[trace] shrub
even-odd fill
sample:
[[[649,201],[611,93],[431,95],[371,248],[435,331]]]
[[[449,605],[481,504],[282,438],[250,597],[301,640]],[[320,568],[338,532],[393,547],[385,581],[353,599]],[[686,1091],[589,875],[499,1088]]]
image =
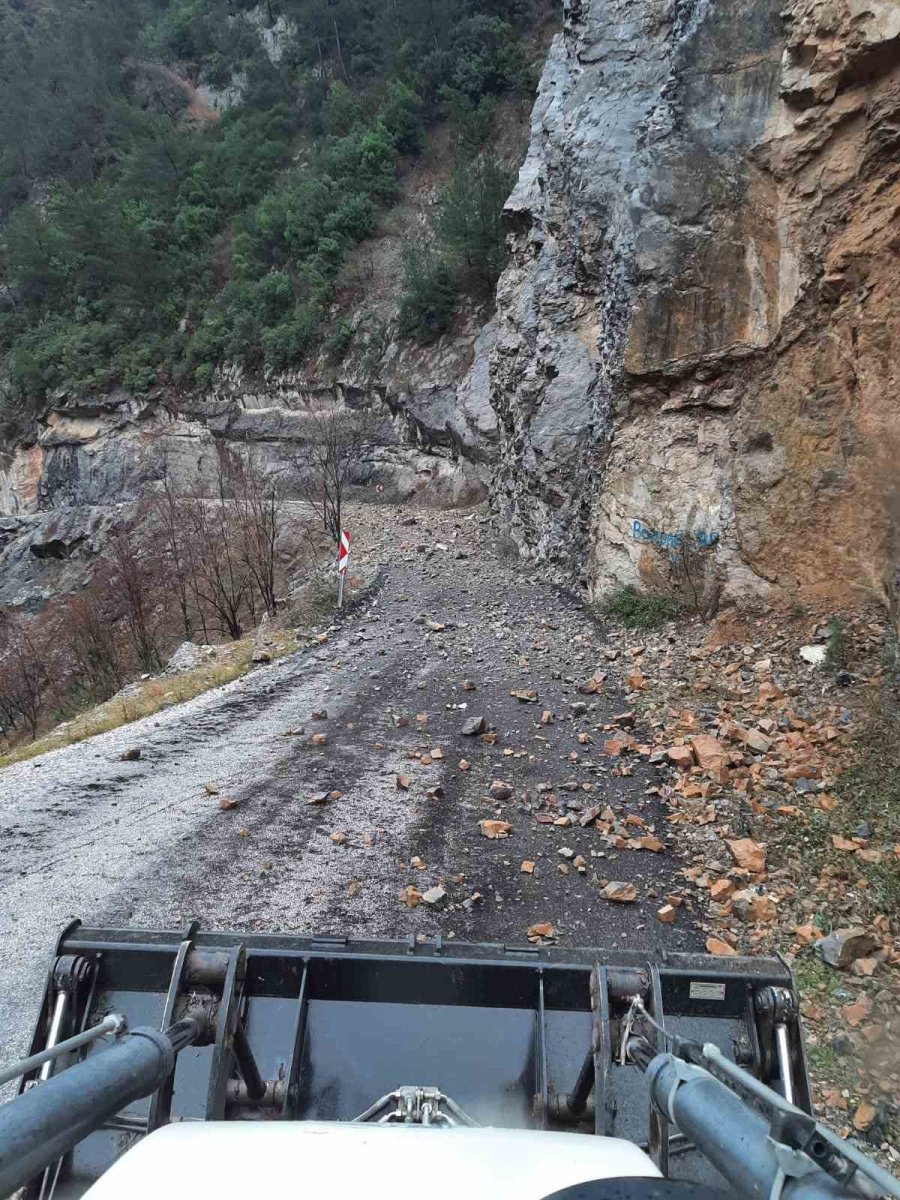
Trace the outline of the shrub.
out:
[[[677,617],[684,611],[677,598],[660,594],[640,592],[630,585],[626,585],[608,596],[602,603],[601,610],[604,616],[618,621],[629,628],[645,629],[657,626]]]
[[[845,670],[849,668],[851,660],[851,651],[846,622],[841,617],[836,617],[829,623],[827,635],[825,663],[827,667],[834,671]]]

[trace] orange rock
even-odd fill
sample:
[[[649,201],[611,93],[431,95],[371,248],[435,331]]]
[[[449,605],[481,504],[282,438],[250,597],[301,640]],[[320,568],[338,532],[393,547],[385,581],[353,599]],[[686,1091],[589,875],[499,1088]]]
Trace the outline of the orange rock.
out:
[[[858,1107],[852,1119],[854,1127],[857,1131],[863,1132],[870,1127],[874,1121],[877,1114],[875,1107],[867,1102],[862,1102]]]
[[[766,862],[766,851],[764,846],[749,837],[740,839],[730,839],[725,842],[737,866],[754,874],[765,872]]]
[[[508,837],[512,830],[512,825],[508,822],[501,820],[483,819],[479,821],[479,826],[482,836],[491,840],[499,839]]]
[[[733,881],[726,879],[720,879],[711,885],[709,892],[709,897],[715,901],[722,901],[728,898],[732,893],[734,889]]]
[[[855,842],[837,835],[831,835],[831,839],[833,847],[838,850],[848,852],[856,852],[859,848]]]
[[[722,766],[727,766],[727,752],[718,738],[708,735],[700,734],[693,736],[690,740],[690,745],[699,767],[706,771],[713,771]]]
[[[820,940],[824,935],[822,931],[815,925],[810,924],[794,927],[793,932],[796,938],[804,945]]]
[[[657,853],[664,851],[664,844],[655,836],[649,835],[639,839],[639,844],[641,849]]]
[[[533,874],[535,869],[535,862],[530,860],[526,860],[521,863],[520,872],[528,874]]]
[[[859,958],[853,962],[851,970],[856,975],[862,977],[871,977],[876,971],[878,964],[877,958]]]
[[[671,904],[666,904],[658,910],[656,916],[660,922],[669,924],[674,923],[676,916],[676,910]]]
[[[844,1008],[842,1012],[843,1017],[851,1027],[856,1028],[871,1014],[872,1002],[867,996],[863,996],[853,1004]]]
[[[550,922],[540,922],[529,927],[527,931],[527,936],[529,941],[534,942],[555,937],[556,931]]]
[[[732,956],[737,954],[736,949],[728,943],[714,936],[709,936],[706,941],[706,949],[708,953],[717,956]]]
[[[694,758],[692,750],[689,746],[673,746],[668,749],[667,754],[668,760],[675,766],[682,769],[688,769],[694,765]]]

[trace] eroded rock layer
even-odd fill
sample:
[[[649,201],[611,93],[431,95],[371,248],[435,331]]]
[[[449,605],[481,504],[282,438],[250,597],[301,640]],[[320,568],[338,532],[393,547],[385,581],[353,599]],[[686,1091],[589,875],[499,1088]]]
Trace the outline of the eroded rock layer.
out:
[[[570,0],[541,81],[528,154],[507,209],[514,255],[499,285],[495,343],[489,362],[491,394],[501,433],[501,460],[491,502],[523,553],[580,578],[593,593],[674,574],[704,595],[799,595],[836,600],[881,591],[895,559],[892,541],[900,509],[900,161],[900,4],[885,0]]]

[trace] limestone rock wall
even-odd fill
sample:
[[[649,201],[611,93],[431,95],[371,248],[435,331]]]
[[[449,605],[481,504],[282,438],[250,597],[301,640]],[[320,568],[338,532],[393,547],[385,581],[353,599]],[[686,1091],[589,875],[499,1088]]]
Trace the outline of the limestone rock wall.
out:
[[[82,587],[112,528],[129,523],[165,469],[176,491],[215,494],[221,453],[238,454],[263,472],[280,476],[287,496],[298,493],[294,460],[298,446],[309,436],[312,413],[334,403],[374,410],[373,442],[353,479],[353,495],[378,502],[410,499],[440,507],[466,506],[484,500],[496,446],[496,420],[489,401],[487,369],[470,369],[475,348],[491,339],[491,326],[474,319],[428,348],[389,342],[382,348],[376,369],[350,357],[337,372],[333,366],[265,378],[251,378],[238,371],[224,371],[210,388],[196,394],[162,392],[141,400],[123,392],[49,406],[28,431],[0,451],[0,606],[39,608],[53,593]]]
[[[487,365],[500,432],[500,463],[491,498],[496,517],[524,553],[585,584],[593,594],[685,570],[711,595],[785,595],[838,600],[880,591],[891,563],[900,508],[900,219],[900,7],[895,0],[570,0],[540,83],[527,158],[507,207],[514,255],[498,289],[496,340]]]

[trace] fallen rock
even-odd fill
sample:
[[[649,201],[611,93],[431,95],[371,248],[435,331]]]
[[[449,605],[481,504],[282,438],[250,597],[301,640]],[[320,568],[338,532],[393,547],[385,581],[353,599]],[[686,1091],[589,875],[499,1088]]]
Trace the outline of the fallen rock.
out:
[[[765,871],[766,863],[766,851],[764,846],[750,838],[726,840],[726,844],[737,867],[749,871],[754,874],[759,874]]]
[[[666,755],[671,764],[681,769],[688,769],[694,765],[694,758],[692,750],[689,746],[672,746],[667,750]]]
[[[142,751],[140,747],[132,747],[125,750],[120,756],[120,761],[131,762],[141,760]]]
[[[538,942],[544,940],[556,938],[556,929],[548,922],[540,922],[534,924],[528,928],[527,933],[528,940],[531,942]]]
[[[861,1133],[865,1131],[874,1123],[877,1113],[876,1107],[867,1102],[861,1102],[857,1108],[852,1119],[854,1128]]]
[[[219,801],[219,808],[223,811],[232,811],[240,806],[240,800],[230,798],[226,796],[222,796]]]
[[[317,747],[324,747],[327,743],[327,735],[320,733],[312,735],[310,742],[311,745]]]
[[[757,753],[766,754],[771,749],[772,741],[756,729],[751,728],[747,730],[744,736],[744,744],[751,750]]]
[[[830,934],[817,942],[816,949],[824,962],[837,969],[849,969],[854,961],[859,958],[864,958],[878,945],[875,937],[863,927],[849,927],[835,930]]]
[[[330,840],[336,845],[340,846],[346,844],[349,839],[347,834],[337,830],[330,835]]]
[[[508,837],[512,830],[512,825],[508,822],[502,820],[490,819],[483,819],[479,821],[479,826],[482,836],[492,840],[504,838]]]
[[[822,644],[812,644],[802,646],[799,651],[800,657],[806,662],[814,666],[819,667],[824,666],[827,656],[827,647]]]
[[[446,890],[440,886],[435,886],[422,893],[422,901],[432,907],[440,905],[446,898],[447,894]]]
[[[165,667],[163,674],[169,675],[181,673],[195,669],[208,660],[215,652],[213,646],[199,645],[189,641],[180,644],[172,654]]]
[[[510,696],[517,699],[520,703],[536,703],[538,699],[538,693],[533,689],[514,689],[510,691]]]
[[[412,909],[422,902],[423,896],[414,886],[409,886],[400,893],[399,898],[401,902],[406,904],[408,908]]]
[[[536,866],[535,862],[530,860],[524,860],[521,864],[520,873],[533,874]]]
[[[406,791],[409,790],[411,781],[408,777],[402,774],[398,774],[395,780],[396,786],[398,790]]]
[[[652,835],[640,837],[639,842],[640,849],[656,853],[662,852],[665,848],[660,839]]]
[[[615,881],[611,881],[602,888],[600,893],[601,897],[610,902],[617,903],[630,903],[635,901],[637,897],[636,889],[633,884],[627,882]]]
[[[513,794],[513,789],[511,785],[504,781],[500,780],[495,780],[490,784],[489,793],[492,799],[500,801],[508,800]]]
[[[774,900],[770,895],[759,893],[752,889],[745,889],[734,893],[732,900],[734,912],[743,919],[751,923],[769,923],[777,917],[777,907]]]
[[[260,648],[253,651],[251,658],[251,662],[255,664],[263,664],[271,662],[271,654],[269,651]]]
[[[675,922],[677,909],[670,904],[666,904],[659,909],[656,915],[658,920],[663,923],[669,924]]]
[[[718,738],[708,735],[695,735],[690,740],[690,745],[698,765],[705,771],[713,771],[728,764],[728,753]]]
[[[463,736],[471,737],[478,736],[484,733],[487,727],[484,716],[473,716],[463,723],[460,731]]]
[[[865,978],[873,976],[878,966],[878,959],[867,957],[855,960],[852,965],[852,973],[857,976]]]
[[[732,956],[737,954],[736,949],[728,943],[714,936],[709,936],[706,941],[706,949],[708,953],[717,956]]]

